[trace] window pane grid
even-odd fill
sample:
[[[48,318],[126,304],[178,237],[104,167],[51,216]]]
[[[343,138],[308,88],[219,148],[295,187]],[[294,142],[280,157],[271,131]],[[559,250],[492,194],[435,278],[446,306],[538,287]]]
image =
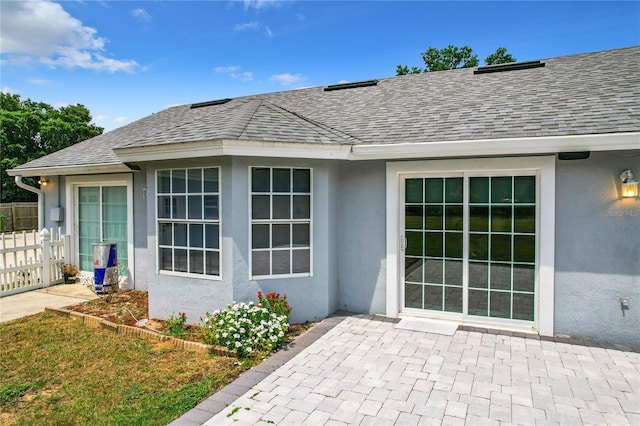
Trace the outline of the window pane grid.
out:
[[[219,167],[197,168],[157,170],[158,250],[159,270],[209,276],[220,276]]]
[[[302,274],[310,274],[310,257],[311,243],[310,239],[311,211],[311,169],[254,167],[250,169],[251,179],[250,185],[251,191],[251,234],[252,276],[272,276]]]

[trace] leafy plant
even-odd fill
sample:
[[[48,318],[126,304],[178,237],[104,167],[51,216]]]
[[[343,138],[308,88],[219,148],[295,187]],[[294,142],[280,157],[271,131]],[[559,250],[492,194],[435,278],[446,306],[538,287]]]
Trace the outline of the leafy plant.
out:
[[[204,319],[204,339],[206,343],[220,345],[236,352],[239,357],[258,357],[279,348],[288,329],[287,315],[280,315],[266,307],[249,302],[250,303],[235,303],[228,306],[225,310],[217,311],[212,314],[207,313]]]
[[[288,304],[286,294],[281,295],[275,292],[270,293],[265,296],[260,292],[257,293],[258,299],[258,305],[265,307],[270,311],[274,313],[279,316],[284,316],[288,319],[289,315],[293,308]]]
[[[5,232],[7,223],[8,221],[8,216],[3,214],[1,214],[0,217],[0,232]]]
[[[64,275],[71,276],[75,276],[79,273],[79,269],[77,265],[73,264],[69,264],[63,263],[61,266],[61,271]]]
[[[179,337],[187,335],[189,332],[186,328],[186,313],[180,312],[177,317],[171,316],[165,320],[165,327],[166,329],[165,334],[175,337]]]

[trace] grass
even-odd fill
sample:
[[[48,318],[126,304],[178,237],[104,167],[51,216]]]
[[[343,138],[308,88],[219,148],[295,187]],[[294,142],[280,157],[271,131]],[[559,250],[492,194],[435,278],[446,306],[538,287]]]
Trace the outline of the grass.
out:
[[[0,324],[0,425],[165,425],[190,409],[238,376],[248,365],[238,365],[237,359],[214,356],[176,349],[164,342],[155,342],[113,333],[107,330],[90,328],[71,318],[44,313]]]

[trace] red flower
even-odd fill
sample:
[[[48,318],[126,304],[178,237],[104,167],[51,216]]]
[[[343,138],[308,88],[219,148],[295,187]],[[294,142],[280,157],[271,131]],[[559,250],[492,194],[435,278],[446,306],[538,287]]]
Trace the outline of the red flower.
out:
[[[262,292],[260,291],[259,290],[257,294],[258,298],[262,298]]]

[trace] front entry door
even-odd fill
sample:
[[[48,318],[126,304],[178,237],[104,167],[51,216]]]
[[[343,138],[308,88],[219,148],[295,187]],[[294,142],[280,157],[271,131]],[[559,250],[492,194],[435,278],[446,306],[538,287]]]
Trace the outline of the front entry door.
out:
[[[464,318],[470,317],[531,322],[536,321],[537,179],[535,173],[514,175],[504,174],[485,175],[461,173],[447,176],[408,176],[404,178],[404,236],[406,241],[404,255],[403,312],[420,311],[445,317]]]

